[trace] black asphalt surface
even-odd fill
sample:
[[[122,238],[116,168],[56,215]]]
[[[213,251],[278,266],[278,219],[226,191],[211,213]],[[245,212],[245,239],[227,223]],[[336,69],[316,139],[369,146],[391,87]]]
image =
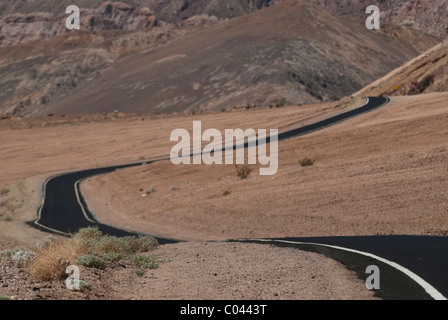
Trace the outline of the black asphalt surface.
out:
[[[424,236],[414,236],[398,235],[396,236],[371,236],[292,238],[257,240],[233,240],[269,244],[284,247],[292,247],[308,251],[320,253],[344,264],[347,268],[356,272],[359,278],[366,280],[370,274],[366,274],[366,268],[370,265],[377,265],[380,270],[380,290],[374,290],[377,296],[384,299],[407,300],[433,300],[432,296],[427,293],[425,289],[413,281],[410,281],[408,276],[387,264],[366,256],[314,244],[323,244],[351,249],[369,253],[396,263],[414,273],[427,282],[446,298],[448,294],[448,237]]]
[[[271,239],[269,241],[247,240],[252,242],[267,243],[279,246],[288,246],[321,253],[341,262],[350,269],[356,271],[361,280],[366,278],[365,269],[368,265],[377,265],[381,271],[381,289],[375,293],[380,297],[386,299],[433,299],[423,288],[401,272],[379,261],[358,254],[317,245],[319,243],[348,248],[370,253],[399,264],[415,273],[431,285],[445,297],[448,297],[448,237],[418,236],[366,236],[364,237],[331,237],[309,238]],[[118,236],[138,235],[132,232],[113,227],[96,222],[89,210],[80,192],[76,192],[78,182],[89,177],[112,172],[118,169],[141,165],[142,163],[132,164],[93,169],[69,173],[50,178],[45,182],[43,204],[39,210],[38,219],[32,224],[47,231],[63,233],[67,235],[75,233],[81,228],[89,226],[97,226],[103,233]],[[304,135],[325,128],[361,114],[377,109],[388,103],[388,99],[381,97],[369,97],[368,103],[361,107],[329,118],[324,120],[279,134],[277,139],[280,141]],[[174,239],[157,238],[160,244],[179,242]],[[285,240],[301,244],[281,242],[275,240]],[[170,158],[165,158],[143,163],[166,160]],[[266,143],[271,142],[268,136]],[[244,146],[234,146],[239,148]]]
[[[50,178],[46,182],[44,186],[44,201],[38,213],[38,218],[35,222],[34,225],[45,230],[68,235],[76,233],[79,229],[91,226],[96,226],[105,234],[120,236],[133,236],[137,235],[136,233],[116,228],[96,222],[91,212],[89,211],[85,201],[80,192],[75,192],[78,187],[77,182],[93,176],[109,173],[123,168],[141,165],[142,163],[125,165],[94,169],[69,173]],[[166,243],[177,242],[169,239],[162,239],[158,238],[159,243],[163,244]]]

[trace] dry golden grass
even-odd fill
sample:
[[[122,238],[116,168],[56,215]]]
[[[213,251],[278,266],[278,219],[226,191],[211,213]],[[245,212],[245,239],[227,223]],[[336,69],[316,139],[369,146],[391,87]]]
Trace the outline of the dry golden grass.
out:
[[[103,261],[101,257],[113,254],[120,254],[128,256],[132,256],[137,253],[148,252],[154,250],[158,244],[156,239],[150,236],[128,237],[117,237],[105,235],[95,227],[90,227],[81,230],[70,239],[65,239],[48,243],[41,246],[35,250],[35,258],[29,262],[27,266],[30,273],[36,281],[47,281],[60,280],[66,277],[66,269],[69,265],[78,264],[95,267],[96,263],[92,264],[88,261],[99,260]],[[80,261],[80,257],[84,257],[87,262],[85,264]],[[106,265],[104,264],[99,268],[103,269]]]
[[[67,240],[53,241],[37,249],[35,259],[31,261],[28,267],[30,273],[36,281],[49,281],[61,279],[66,276],[66,268],[73,263],[77,257],[85,253],[87,249],[85,245],[81,242],[70,239]]]

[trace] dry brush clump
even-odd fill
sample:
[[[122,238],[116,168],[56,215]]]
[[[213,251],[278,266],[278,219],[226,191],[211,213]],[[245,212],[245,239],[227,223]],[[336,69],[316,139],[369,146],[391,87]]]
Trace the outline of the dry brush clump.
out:
[[[81,255],[86,251],[86,247],[82,244],[72,239],[63,239],[65,240],[53,241],[38,248],[35,252],[36,256],[27,266],[27,268],[32,276],[37,281],[50,281],[63,279],[67,276],[65,272],[67,267],[75,262],[77,257]]]
[[[299,162],[299,163],[302,167],[306,167],[314,165],[315,162],[316,161],[307,157],[302,159]]]
[[[247,179],[252,171],[252,169],[248,167],[250,166],[244,165],[240,167],[236,166],[237,174],[238,177],[243,180]]]
[[[95,227],[83,228],[70,239],[56,240],[36,246],[33,248],[17,248],[0,252],[0,261],[2,264],[6,262],[12,262],[18,267],[24,267],[27,269],[34,280],[44,282],[48,281],[61,280],[67,277],[66,270],[69,265],[81,265],[91,268],[105,269],[109,263],[123,259],[127,259],[132,262],[136,254],[141,253],[149,252],[153,250],[159,245],[155,238],[150,236],[126,237],[117,237],[105,235]]]

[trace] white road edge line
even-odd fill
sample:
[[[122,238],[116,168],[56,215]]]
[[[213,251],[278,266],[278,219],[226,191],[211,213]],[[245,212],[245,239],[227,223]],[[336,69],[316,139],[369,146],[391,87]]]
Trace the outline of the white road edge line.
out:
[[[76,182],[74,185],[75,192],[77,200],[78,203],[82,210],[83,214],[87,221],[91,222],[92,223],[97,223],[97,222],[89,218],[89,217],[86,212],[85,208],[81,201],[79,193],[78,188],[79,183],[86,179],[85,177],[85,179],[81,179],[77,181]]]
[[[324,244],[308,242],[299,242],[284,240],[255,239],[242,239],[236,241],[245,242],[249,241],[268,242],[274,242],[294,244],[311,245],[322,246],[346,251],[351,252],[370,257],[386,264],[387,264],[403,273],[417,283],[435,300],[448,300],[439,291],[419,276],[408,269],[394,262],[370,253],[348,248],[343,247]]]

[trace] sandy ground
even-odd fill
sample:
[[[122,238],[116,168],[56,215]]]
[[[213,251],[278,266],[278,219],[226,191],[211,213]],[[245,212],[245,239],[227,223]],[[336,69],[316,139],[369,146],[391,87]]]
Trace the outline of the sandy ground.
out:
[[[169,133],[176,128],[191,128],[192,120],[202,120],[204,127],[227,128],[277,128],[281,130],[302,125],[354,107],[354,102],[338,106],[334,104],[259,110],[250,110],[189,116],[158,116],[111,114],[107,115],[59,116],[31,119],[9,119],[0,121],[0,136],[2,143],[0,175],[0,249],[7,249],[17,245],[27,245],[56,236],[31,228],[27,223],[34,220],[41,201],[42,185],[46,178],[60,172],[124,163],[141,161],[169,154],[172,145],[169,141]],[[261,299],[373,299],[373,295],[357,277],[343,266],[321,255],[294,250],[258,245],[218,243],[200,241],[162,246],[154,253],[160,256],[161,266],[139,278],[132,268],[118,265],[106,271],[81,270],[85,279],[93,284],[93,290],[86,293],[75,293],[64,288],[62,283],[33,283],[25,270],[9,265],[2,267],[0,278],[0,292],[16,299]],[[103,188],[99,196],[95,198],[85,189],[90,201],[101,204],[111,189]],[[193,172],[179,173],[181,181],[191,181]],[[175,226],[166,225],[167,230],[175,234]],[[84,185],[88,189],[91,183]]]
[[[185,165],[175,166],[169,161],[121,170],[111,174],[91,178],[81,186],[92,210],[100,221],[149,234],[185,240],[216,240],[238,238],[362,235],[389,234],[448,235],[448,125],[447,93],[404,98],[396,97],[386,107],[316,133],[279,143],[279,172],[273,176],[259,176],[256,165],[247,180],[237,178],[235,165]],[[315,161],[314,166],[302,167],[298,162],[307,156]]]
[[[194,116],[170,116],[110,114],[103,114],[72,116],[59,116],[39,118],[0,120],[0,135],[2,150],[0,156],[0,222],[7,220],[8,224],[0,223],[0,233],[4,240],[0,242],[0,247],[8,241],[40,239],[42,235],[33,229],[24,231],[20,228],[25,221],[35,220],[37,210],[41,203],[42,186],[46,178],[60,173],[90,168],[137,162],[168,155],[172,146],[169,137],[172,130],[179,128],[191,129],[193,120],[202,120],[204,129],[208,127],[232,128],[235,124],[244,128],[246,124],[254,128],[266,128],[270,122],[273,128],[285,129],[301,125],[359,105],[363,100],[356,100],[339,106],[332,104],[257,110],[239,110],[235,112],[202,114]]]
[[[138,268],[131,263],[124,260],[110,264],[105,270],[91,269],[80,266],[80,277],[92,285],[92,289],[79,292],[67,290],[62,280],[43,283],[35,282],[29,275],[26,268],[17,268],[12,264],[8,264],[0,269],[0,293],[17,300],[26,299],[38,300],[42,299],[123,300],[289,300],[364,300],[377,299],[354,274],[333,260],[324,258],[318,254],[291,249],[274,247],[266,245],[202,242],[193,242],[161,246],[148,255],[156,257],[159,264],[158,269],[146,270],[143,275],[137,275]]]
[[[421,234],[444,235],[448,234],[448,193],[447,92],[414,97],[397,97],[386,107],[314,134],[279,143],[279,171],[275,176],[259,177],[256,165],[247,180],[238,179],[235,166],[174,166],[168,161],[128,169],[90,179],[82,184],[82,191],[100,221],[143,232],[193,241],[186,243],[163,246],[156,251],[161,263],[159,268],[139,278],[131,267],[115,266],[105,271],[81,270],[94,289],[86,293],[76,293],[66,290],[61,283],[32,284],[24,270],[2,269],[0,293],[19,299],[272,299],[373,299],[373,295],[357,277],[339,264],[320,255],[294,250],[257,245],[206,242],[210,240],[253,237],[384,234]],[[36,218],[36,212],[41,200],[42,183],[47,177],[60,172],[151,159],[168,154],[173,144],[169,140],[169,134],[173,128],[191,128],[193,120],[202,120],[204,128],[278,128],[282,130],[311,122],[352,107],[354,104],[336,108],[332,105],[307,106],[208,114],[197,116],[89,115],[77,117],[56,117],[0,121],[2,145],[0,176],[0,250],[17,245],[44,240],[50,236],[25,224]],[[315,161],[314,166],[302,167],[298,162],[307,156]]]

